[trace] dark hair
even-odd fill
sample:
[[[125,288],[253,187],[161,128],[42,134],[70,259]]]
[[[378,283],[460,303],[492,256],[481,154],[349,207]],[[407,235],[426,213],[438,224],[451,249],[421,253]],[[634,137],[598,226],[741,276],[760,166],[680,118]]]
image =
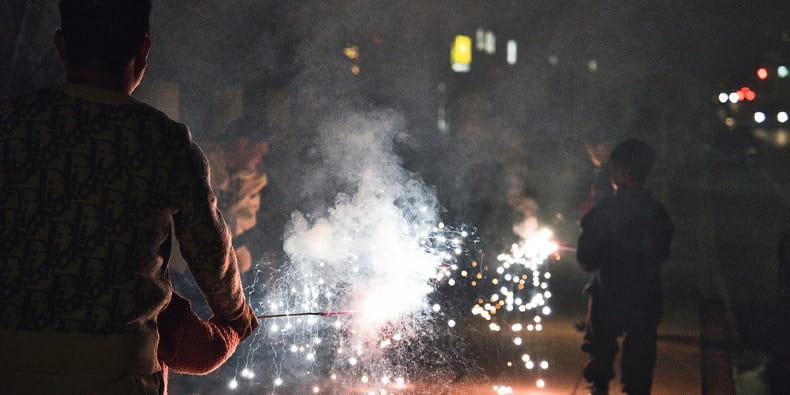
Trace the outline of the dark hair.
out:
[[[253,142],[265,141],[271,143],[272,141],[272,137],[268,131],[264,121],[256,118],[246,116],[235,120],[228,124],[221,139],[227,142],[232,142],[244,138],[246,138]]]
[[[634,181],[640,184],[644,183],[654,164],[656,159],[656,153],[650,145],[643,141],[638,139],[632,138],[619,143],[610,154],[610,161],[612,166],[629,170],[631,176]]]
[[[102,62],[111,68],[122,68],[135,56],[149,29],[152,4],[150,0],[61,0],[59,4],[61,27],[66,45],[66,54],[70,61],[78,66],[89,60]]]

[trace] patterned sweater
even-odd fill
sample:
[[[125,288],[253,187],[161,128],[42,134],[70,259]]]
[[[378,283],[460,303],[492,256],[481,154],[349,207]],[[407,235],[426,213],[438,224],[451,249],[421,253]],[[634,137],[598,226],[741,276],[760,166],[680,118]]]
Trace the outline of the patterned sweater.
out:
[[[192,141],[188,129],[157,110],[124,94],[73,84],[66,84],[0,103],[0,235],[0,329],[74,333],[135,333],[156,331],[156,317],[170,300],[171,288],[167,273],[171,219],[187,262],[215,315],[228,323],[244,339],[258,324],[243,292],[229,230],[216,206],[216,198],[209,185],[206,157]]]

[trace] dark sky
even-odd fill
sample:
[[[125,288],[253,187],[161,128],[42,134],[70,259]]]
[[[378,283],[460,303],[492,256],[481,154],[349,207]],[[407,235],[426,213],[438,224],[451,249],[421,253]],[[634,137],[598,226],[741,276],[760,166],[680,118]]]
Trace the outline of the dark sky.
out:
[[[550,2],[500,1],[495,8],[488,3],[464,1],[412,2],[406,6],[397,2],[325,2],[321,5],[307,2],[247,1],[230,2],[203,0],[187,2],[155,2],[153,19],[154,55],[152,74],[187,79],[191,76],[205,74],[227,79],[260,78],[250,74],[271,73],[289,67],[294,60],[287,52],[301,40],[312,39],[317,26],[336,25],[333,33],[353,35],[355,31],[370,31],[397,22],[398,33],[408,40],[408,32],[425,24],[435,23],[435,31],[449,35],[453,30],[467,32],[482,23],[496,30],[522,33],[539,54],[542,49],[565,50],[579,56],[595,56],[617,61],[630,54],[637,55],[641,51],[659,67],[684,68],[698,77],[720,81],[747,70],[764,55],[766,49],[779,43],[782,28],[787,29],[789,7],[786,2],[766,1],[683,2],[677,1],[599,2],[581,6],[571,1]],[[4,93],[12,94],[48,79],[45,72],[58,66],[51,45],[51,37],[58,24],[55,1],[8,0],[0,6]],[[18,76],[36,81],[7,83]]]
[[[153,47],[143,88],[157,81],[176,81],[181,87],[181,117],[199,138],[215,128],[215,91],[232,83],[245,87],[246,113],[255,117],[265,105],[264,93],[272,89],[286,89],[296,107],[294,134],[311,128],[318,117],[331,115],[338,100],[351,100],[362,106],[384,106],[401,112],[407,121],[407,162],[433,183],[473,179],[482,171],[524,176],[542,174],[557,182],[559,193],[568,194],[578,180],[568,174],[584,173],[582,142],[612,142],[628,135],[644,136],[657,143],[658,134],[688,136],[688,131],[706,127],[702,121],[711,118],[710,97],[721,89],[741,83],[772,50],[788,51],[788,3],[776,1],[638,1],[560,2],[502,1],[494,2],[462,1],[240,1],[155,1],[151,31]],[[62,80],[62,66],[50,42],[59,20],[54,1],[9,0],[0,4],[0,96],[12,96]],[[519,64],[508,69],[493,62],[473,66],[471,77],[452,74],[448,62],[449,45],[455,34],[472,34],[478,26],[494,30],[502,40],[514,39],[519,42]],[[436,87],[440,81],[448,85],[447,101],[455,121],[468,125],[454,131],[469,148],[458,148],[440,169],[430,159],[455,143],[435,138],[435,119],[438,103]],[[348,43],[361,47],[363,78],[352,77],[340,50]],[[459,206],[477,198],[468,182],[449,182],[444,189],[449,196],[459,196]],[[314,142],[309,138],[297,139],[292,151],[302,153]],[[319,107],[306,110],[301,103],[319,98]],[[491,195],[501,195],[497,186],[490,186]],[[599,66],[594,72],[587,67],[592,60]],[[547,181],[533,178],[528,184],[541,184]]]

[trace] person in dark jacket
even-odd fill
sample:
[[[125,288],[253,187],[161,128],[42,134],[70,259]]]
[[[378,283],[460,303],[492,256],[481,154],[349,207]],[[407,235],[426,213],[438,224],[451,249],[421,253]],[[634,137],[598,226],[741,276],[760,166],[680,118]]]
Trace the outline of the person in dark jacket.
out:
[[[252,307],[245,297],[229,228],[217,206],[217,199],[210,186],[207,160],[186,126],[170,119],[162,112],[131,97],[144,76],[151,42],[148,34],[151,9],[151,0],[60,0],[61,29],[55,33],[56,47],[65,67],[67,83],[0,102],[0,281],[0,391],[4,394],[162,394],[165,380],[157,354],[159,343],[158,318],[171,299],[172,289],[167,264],[174,235],[180,241],[181,251],[219,324],[230,329],[240,339],[250,337],[259,324]],[[164,332],[176,336],[182,332]]]
[[[630,395],[649,394],[655,365],[657,328],[662,315],[662,291],[660,279],[660,266],[669,256],[673,225],[665,207],[654,199],[643,184],[655,161],[655,151],[646,143],[637,139],[629,139],[617,145],[610,155],[610,169],[612,182],[616,188],[615,194],[602,200],[581,221],[582,232],[578,244],[577,259],[582,269],[594,274],[586,290],[589,295],[588,317],[582,350],[590,355],[590,360],[583,372],[585,379],[590,382],[593,394],[608,394],[609,381],[614,378],[613,362],[619,350],[617,339],[623,335],[622,376],[623,391]]]

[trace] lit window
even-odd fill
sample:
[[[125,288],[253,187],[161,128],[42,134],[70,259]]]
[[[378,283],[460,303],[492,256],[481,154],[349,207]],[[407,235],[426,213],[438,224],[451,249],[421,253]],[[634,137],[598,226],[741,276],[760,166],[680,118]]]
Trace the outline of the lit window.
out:
[[[485,30],[481,27],[476,30],[475,41],[476,46],[476,50],[480,51],[484,51],[485,49]]]
[[[517,44],[515,40],[509,40],[507,43],[507,64],[512,65],[516,64],[517,60]]]
[[[486,31],[485,36],[485,52],[488,54],[495,54],[496,52],[496,37],[493,31]]]
[[[456,35],[451,51],[451,59],[452,69],[457,72],[469,72],[472,58],[472,46],[470,37],[462,35]]]

